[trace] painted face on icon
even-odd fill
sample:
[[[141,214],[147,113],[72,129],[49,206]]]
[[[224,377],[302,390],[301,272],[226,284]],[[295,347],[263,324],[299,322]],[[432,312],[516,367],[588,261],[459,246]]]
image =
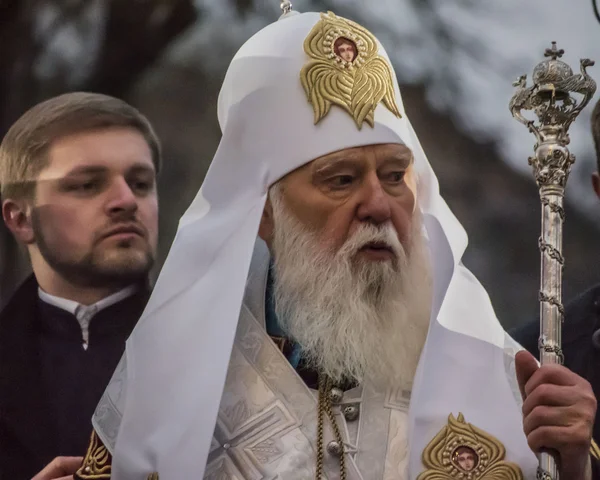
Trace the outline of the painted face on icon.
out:
[[[463,471],[468,472],[473,471],[478,464],[479,460],[477,453],[471,448],[465,446],[461,446],[454,451],[453,458],[453,462],[457,467]]]
[[[348,39],[344,37],[340,37],[335,41],[334,46],[334,51],[337,56],[346,62],[351,63],[355,60],[358,54],[358,50],[356,45],[353,41]]]

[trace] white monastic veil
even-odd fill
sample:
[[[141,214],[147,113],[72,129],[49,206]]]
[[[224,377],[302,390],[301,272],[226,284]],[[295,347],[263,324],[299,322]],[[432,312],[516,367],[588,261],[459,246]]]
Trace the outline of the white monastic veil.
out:
[[[467,244],[467,235],[438,192],[438,183],[404,111],[398,86],[394,78],[397,102],[403,117],[399,119],[380,104],[375,111],[375,128],[366,125],[359,131],[351,117],[335,106],[316,127],[313,122],[313,112],[300,83],[300,70],[307,60],[302,43],[320,17],[316,12],[289,16],[266,27],[247,42],[232,60],[219,99],[219,121],[224,134],[200,192],[181,220],[177,235],[145,312],[127,343],[126,353],[94,415],[94,427],[113,455],[113,480],[145,479],[150,472],[159,472],[160,480],[202,479],[223,388],[257,230],[269,186],[289,172],[319,156],[345,148],[378,143],[405,143],[414,153],[418,187],[418,206],[422,210],[434,268],[434,299],[430,329],[414,383],[410,411],[410,480],[422,472],[421,451],[447,422],[449,414],[463,413],[467,421],[497,437],[507,448],[506,460],[520,463],[526,478],[533,478],[536,462],[522,432],[520,407],[512,369],[516,345],[499,325],[485,290],[460,261]],[[379,53],[388,58],[382,47]]]

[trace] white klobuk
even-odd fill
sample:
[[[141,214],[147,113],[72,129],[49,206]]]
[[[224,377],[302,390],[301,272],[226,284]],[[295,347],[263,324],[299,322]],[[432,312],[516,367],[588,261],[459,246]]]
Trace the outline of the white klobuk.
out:
[[[537,462],[523,435],[520,399],[514,373],[514,355],[520,348],[504,331],[496,317],[486,291],[460,260],[467,245],[467,235],[440,195],[437,180],[405,112],[393,70],[393,87],[400,118],[382,104],[376,106],[373,126],[365,124],[359,130],[352,116],[336,105],[317,124],[299,75],[309,59],[302,44],[321,17],[319,13],[290,14],[260,31],[242,46],[231,62],[219,97],[218,114],[223,136],[202,188],[180,221],[177,234],[145,312],[128,341],[125,354],[92,419],[98,435],[114,455],[112,480],[140,480],[157,471],[161,480],[201,478],[228,479],[314,479],[317,400],[264,332],[264,300],[268,251],[256,235],[269,187],[283,176],[311,160],[345,148],[384,143],[402,143],[414,153],[418,206],[423,216],[433,272],[434,288],[430,328],[412,388],[376,392],[367,382],[344,395],[344,404],[336,408],[346,443],[348,479],[416,479],[425,469],[421,454],[454,415],[495,437],[506,449],[504,460],[519,464],[525,479],[534,478]],[[336,460],[326,457],[326,474],[329,479],[340,476]],[[352,404],[361,410],[356,420],[346,421],[342,409]],[[381,45],[378,54],[389,59]]]

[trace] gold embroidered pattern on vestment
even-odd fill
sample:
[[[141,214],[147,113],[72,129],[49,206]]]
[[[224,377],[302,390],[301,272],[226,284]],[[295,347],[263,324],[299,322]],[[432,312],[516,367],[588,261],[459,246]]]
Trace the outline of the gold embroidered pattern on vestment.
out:
[[[112,462],[112,458],[109,452],[97,435],[93,430],[88,449],[82,465],[75,475],[75,478],[79,480],[106,480],[111,478]],[[147,480],[159,480],[159,474],[155,472],[147,476]]]
[[[600,448],[597,444],[593,438],[591,441],[590,452],[592,456],[596,459],[600,460]]]
[[[374,111],[381,101],[397,117],[402,118],[396,102],[391,69],[386,59],[378,54],[378,44],[376,39],[368,30],[353,22],[329,12],[321,15],[321,19],[313,28],[304,43],[304,50],[313,59],[301,70],[301,80],[309,101],[313,105],[315,125],[328,114],[332,105],[340,106],[351,115],[360,131],[365,120],[372,128],[374,124]]]
[[[101,480],[110,479],[111,473],[111,459],[110,454],[97,435],[93,430],[88,449],[82,465],[76,473],[76,478],[83,480]]]
[[[427,446],[423,452],[422,460],[426,470],[418,476],[416,480],[451,480],[455,479],[472,480],[523,480],[523,475],[518,465],[504,460],[506,453],[505,448],[500,441],[491,435],[466,422],[463,416],[460,412],[457,419],[451,414],[448,419],[448,423]]]

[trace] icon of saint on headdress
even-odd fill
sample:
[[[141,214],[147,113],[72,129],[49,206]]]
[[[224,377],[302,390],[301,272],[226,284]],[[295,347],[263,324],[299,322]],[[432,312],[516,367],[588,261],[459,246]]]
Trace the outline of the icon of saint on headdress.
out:
[[[465,472],[469,472],[476,468],[479,462],[478,454],[470,447],[466,446],[460,446],[453,452],[452,459],[454,465]]]
[[[337,16],[331,12],[323,14],[304,41],[304,50],[311,60],[302,68],[300,76],[303,87],[314,111],[314,123],[318,124],[329,112],[333,104],[342,108],[352,116],[359,131],[365,122],[373,128],[375,124],[375,110],[381,103],[397,118],[402,118],[397,102],[392,70],[387,58],[379,54],[379,45],[376,38],[367,30],[354,22]]]
[[[334,44],[334,51],[336,55],[344,61],[350,63],[354,62],[354,61],[358,55],[358,49],[356,45],[353,41],[348,39],[344,37],[339,37]]]
[[[486,432],[465,421],[464,417],[461,413],[456,418],[451,414],[448,418],[448,422],[424,449],[422,459],[425,470],[418,476],[417,480],[517,480],[523,480],[523,475],[518,465],[505,460],[506,452],[505,448],[499,440]]]

